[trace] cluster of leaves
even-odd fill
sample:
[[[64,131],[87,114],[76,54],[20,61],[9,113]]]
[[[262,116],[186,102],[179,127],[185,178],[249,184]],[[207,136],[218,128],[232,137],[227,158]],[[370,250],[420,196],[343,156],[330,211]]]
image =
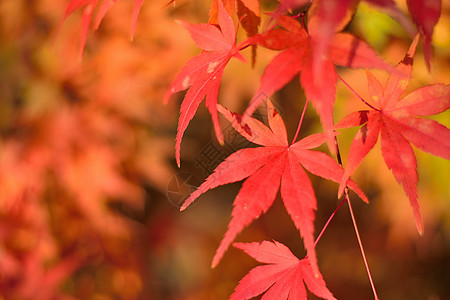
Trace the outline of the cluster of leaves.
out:
[[[150,254],[140,249],[153,243],[145,233],[146,222],[150,222],[144,207],[150,196],[143,188],[150,187],[163,195],[167,183],[175,173],[169,163],[172,136],[156,135],[159,127],[168,127],[175,110],[157,108],[164,93],[164,86],[149,85],[143,79],[154,82],[176,68],[182,61],[174,59],[174,51],[184,45],[174,36],[148,31],[147,38],[161,40],[173,47],[153,48],[154,58],[145,58],[146,52],[113,34],[103,38],[103,42],[97,46],[95,55],[86,56],[82,64],[78,61],[79,47],[70,34],[76,30],[68,22],[62,26],[57,46],[63,45],[64,51],[52,48],[64,8],[44,2],[13,1],[0,5],[0,80],[1,84],[0,161],[0,299],[90,299],[98,296],[107,299],[135,299],[142,295],[142,280],[146,271],[142,267]],[[164,26],[172,24],[165,16],[158,16],[159,4],[148,4],[152,17]],[[72,1],[67,8],[68,13],[82,4],[93,6],[98,1]],[[164,68],[149,68],[157,62],[166,61]],[[102,288],[103,282],[111,282],[110,287]],[[120,22],[121,18],[115,14],[115,21]],[[124,254],[128,248],[133,248],[132,252]],[[128,98],[125,105],[123,99],[125,94]]]
[[[210,24],[192,24],[182,21],[177,22],[187,29],[195,43],[204,51],[187,62],[166,93],[166,102],[173,93],[188,89],[181,106],[175,150],[177,162],[180,166],[180,147],[184,133],[204,97],[212,119],[218,141],[224,143],[219,121],[219,112],[230,121],[235,130],[248,140],[263,147],[241,149],[229,156],[184,203],[181,210],[186,208],[203,193],[218,186],[246,179],[235,201],[228,229],[212,261],[213,268],[218,264],[224,253],[241,231],[271,207],[279,188],[286,209],[300,233],[308,256],[299,261],[283,244],[267,242],[235,245],[259,261],[271,265],[255,268],[241,282],[232,296],[233,299],[248,299],[267,291],[263,299],[306,299],[306,293],[301,278],[313,293],[325,299],[335,299],[327,289],[319,272],[315,250],[313,223],[317,206],[313,188],[304,169],[323,178],[340,183],[339,197],[347,186],[354,190],[364,201],[369,200],[350,178],[357,166],[374,146],[380,134],[383,158],[397,180],[403,187],[411,203],[419,233],[424,232],[418,202],[416,161],[410,143],[431,154],[450,159],[450,130],[437,122],[419,117],[437,114],[450,108],[450,85],[439,84],[423,87],[402,98],[412,72],[412,62],[419,36],[417,35],[405,57],[395,68],[386,63],[363,41],[350,34],[339,32],[345,27],[360,1],[347,0],[335,1],[281,1],[260,34],[259,1],[213,1],[210,14]],[[242,116],[228,110],[217,103],[221,79],[227,64],[233,57],[244,60],[240,52],[250,46],[280,51],[267,66],[261,78],[260,87]],[[300,83],[308,99],[313,105],[320,118],[325,133],[310,135],[296,142],[298,131],[292,143],[288,142],[284,122],[268,100],[268,127],[250,115],[262,102],[289,82],[296,74],[300,74]],[[338,75],[334,65],[353,68],[378,68],[392,73],[385,87],[367,70],[371,100],[360,99],[371,109],[352,113],[335,125],[333,115]],[[408,8],[420,34],[428,67],[431,59],[431,39],[433,28],[439,18],[441,2],[437,1],[408,1]],[[345,169],[325,153],[311,150],[327,141],[331,154],[338,153],[335,129],[345,128],[361,126],[352,143]],[[233,8],[250,38],[237,45],[235,27],[230,15]],[[398,10],[393,1],[367,1],[376,6],[393,12]],[[285,13],[298,8],[305,9],[297,18]]]
[[[87,36],[94,11],[97,10],[94,20],[93,29],[96,30],[99,28],[100,24],[108,11],[118,0],[103,0],[101,6],[97,9],[99,2],[99,0],[71,0],[67,6],[64,14],[63,21],[71,14],[79,9],[83,9],[82,22],[81,38],[80,53],[80,58],[83,54],[84,49],[86,42]],[[144,0],[134,0],[131,29],[130,30],[130,39],[133,38],[139,13]]]

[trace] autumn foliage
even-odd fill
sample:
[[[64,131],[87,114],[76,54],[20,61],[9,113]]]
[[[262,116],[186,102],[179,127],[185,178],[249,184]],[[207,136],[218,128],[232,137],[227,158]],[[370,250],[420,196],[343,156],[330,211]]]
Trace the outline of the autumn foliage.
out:
[[[0,100],[0,299],[253,299],[304,299],[315,297],[326,299],[411,299],[447,299],[448,286],[450,197],[448,190],[450,149],[450,86],[448,82],[450,66],[450,5],[440,0],[395,1],[385,0],[288,0],[134,1],[102,0],[33,1],[17,0],[0,3]],[[261,263],[255,266],[242,251]],[[351,216],[341,216],[347,206]]]

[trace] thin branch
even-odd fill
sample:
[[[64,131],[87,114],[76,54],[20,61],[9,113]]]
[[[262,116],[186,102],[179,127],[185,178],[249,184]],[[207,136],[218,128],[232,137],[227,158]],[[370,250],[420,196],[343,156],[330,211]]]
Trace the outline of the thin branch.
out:
[[[344,201],[347,201],[349,208],[352,221],[355,231],[361,252],[365,266],[369,279],[370,283],[375,299],[375,300],[379,300],[373,280],[367,260],[359,232],[354,215],[349,196],[348,191],[348,187],[346,186],[344,190],[345,196]],[[338,163],[342,166],[343,166],[336,135],[335,138],[335,142],[337,159]]]
[[[376,108],[369,103],[360,96],[345,80],[336,72],[337,77],[355,94],[361,101],[372,109],[377,111],[381,111],[377,108]]]
[[[322,229],[315,241],[314,243],[314,247],[316,247],[317,244],[321,238],[324,232],[328,226],[331,221],[334,217],[336,213],[346,201],[346,199],[343,199],[341,202],[330,216],[325,224]]]
[[[309,100],[308,97],[305,102],[305,103],[301,117],[299,121],[299,123],[294,137],[290,145],[291,145],[295,142],[298,137],[300,130],[304,117]]]
[[[368,263],[363,246],[360,236],[359,232],[354,215],[352,207],[348,193],[348,188],[346,187],[344,191],[345,191],[345,199],[347,200],[350,213],[357,238],[361,252],[365,266],[369,279],[371,286],[375,299],[375,300],[379,300],[373,280]]]

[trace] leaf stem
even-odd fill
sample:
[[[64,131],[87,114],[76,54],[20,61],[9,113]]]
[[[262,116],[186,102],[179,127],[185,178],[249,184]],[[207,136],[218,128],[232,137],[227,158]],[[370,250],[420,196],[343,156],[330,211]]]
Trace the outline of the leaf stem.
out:
[[[314,243],[314,247],[316,247],[317,244],[321,238],[324,232],[328,226],[331,221],[334,217],[337,212],[346,201],[346,199],[343,199],[334,211],[330,216],[325,224],[322,229],[315,241]]]
[[[379,300],[373,280],[368,263],[363,246],[360,236],[359,232],[354,215],[354,214],[350,200],[348,193],[348,189],[349,188],[345,187],[345,200],[347,200],[350,213],[352,221],[355,231],[359,245],[363,259],[368,276],[375,299],[375,300]]]
[[[369,103],[360,96],[345,80],[336,72],[337,77],[355,94],[361,101],[372,109],[377,111],[381,111],[377,108],[376,108]]]
[[[375,300],[379,300],[373,280],[368,263],[360,236],[357,224],[354,215],[353,211],[348,192],[348,187],[346,186],[344,190],[345,196],[343,203],[345,200],[348,204],[349,209],[353,225],[360,249],[363,259],[370,283],[375,299]],[[337,140],[337,138],[335,135],[335,141],[337,160],[339,164],[339,165],[343,166],[341,157]]]
[[[302,12],[298,14],[298,17],[301,17],[301,19],[303,27],[307,33],[307,29],[305,19],[306,14],[303,12]]]
[[[253,43],[249,43],[246,41],[244,43],[241,44],[237,47],[239,52],[240,51],[241,51],[255,44]],[[244,44],[246,42],[248,43]],[[243,44],[245,45],[242,45]]]
[[[298,137],[300,130],[304,117],[309,100],[307,97],[306,99],[302,114],[300,119],[299,122],[295,135],[290,145],[291,145],[295,142]]]

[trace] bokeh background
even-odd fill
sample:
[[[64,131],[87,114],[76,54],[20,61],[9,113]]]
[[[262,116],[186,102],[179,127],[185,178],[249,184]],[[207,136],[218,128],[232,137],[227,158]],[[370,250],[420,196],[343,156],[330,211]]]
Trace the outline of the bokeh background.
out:
[[[83,56],[80,61],[80,31],[82,11],[77,11],[61,23],[68,1],[34,0],[0,0],[0,299],[226,299],[243,276],[257,263],[237,249],[230,249],[216,269],[210,269],[210,262],[229,221],[233,200],[241,184],[236,183],[210,191],[182,214],[178,208],[184,197],[204,180],[217,164],[231,152],[249,145],[222,122],[227,139],[225,147],[220,147],[215,140],[209,115],[203,105],[190,124],[182,144],[182,167],[177,169],[174,159],[174,144],[179,106],[184,94],[174,95],[167,106],[162,103],[163,95],[178,71],[188,59],[199,52],[186,31],[175,23],[175,18],[197,23],[208,21],[209,1],[181,0],[166,7],[167,0],[147,0],[141,9],[133,42],[129,41],[132,1],[116,1],[96,32],[89,31]],[[417,150],[420,200],[425,226],[424,236],[418,236],[407,197],[382,161],[378,144],[353,176],[371,199],[369,206],[352,197],[358,224],[380,299],[450,300],[450,163]],[[347,208],[343,205],[317,247],[319,265],[329,288],[338,299],[372,299],[372,294]],[[396,65],[412,42],[406,31],[386,14],[362,3],[347,30],[368,41],[386,61]],[[232,60],[226,69],[219,97],[220,103],[234,111],[242,112],[257,87],[264,68],[276,52],[259,49],[255,67]],[[416,55],[413,76],[408,91],[433,83],[450,83],[450,3],[444,0],[442,14],[434,34],[434,55],[431,72],[427,71],[420,47]],[[276,240],[288,245],[299,258],[305,255],[300,237],[278,198],[270,211],[237,236],[239,241]],[[272,97],[286,123],[290,137],[294,134],[305,99],[297,78]],[[318,233],[339,202],[336,198],[337,185],[311,176],[319,204],[315,226]],[[364,107],[343,83],[339,83],[335,119],[339,120],[348,113]],[[338,69],[339,74],[364,97],[368,96],[364,70]],[[320,131],[318,116],[308,108],[301,136]],[[345,161],[354,130],[347,130],[338,137]],[[432,118],[450,128],[450,113],[445,112]],[[275,7],[276,1],[261,1],[262,9],[268,12]],[[389,74],[373,70],[383,83]],[[396,2],[406,12],[405,0]],[[243,54],[251,61],[249,48]],[[245,37],[241,31],[237,38],[242,41]],[[258,114],[264,119],[264,108]]]

